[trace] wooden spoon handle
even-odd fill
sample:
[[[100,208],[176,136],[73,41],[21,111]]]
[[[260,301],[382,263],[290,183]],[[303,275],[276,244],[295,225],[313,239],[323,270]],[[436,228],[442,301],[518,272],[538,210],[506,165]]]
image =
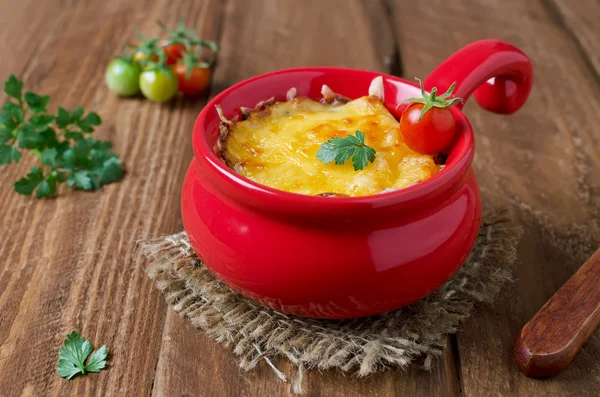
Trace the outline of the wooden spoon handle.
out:
[[[591,335],[600,323],[600,248],[591,257],[550,299],[528,323],[521,329],[516,338],[514,348],[515,360],[525,375],[531,377],[542,377],[555,375],[564,369],[573,358],[580,348]]]

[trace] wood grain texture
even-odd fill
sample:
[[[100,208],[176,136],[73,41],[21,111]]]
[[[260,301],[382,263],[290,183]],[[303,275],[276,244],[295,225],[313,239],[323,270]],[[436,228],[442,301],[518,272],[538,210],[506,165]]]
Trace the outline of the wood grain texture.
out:
[[[2,64],[0,76],[3,80],[11,72],[24,77],[27,88],[53,95],[52,107],[84,105],[88,110],[98,110],[105,122],[96,132],[99,137],[112,140],[128,171],[123,181],[93,193],[65,191],[56,200],[40,201],[16,195],[9,186],[24,174],[33,160],[25,156],[20,164],[3,167],[0,176],[4,188],[0,192],[0,384],[0,396],[95,395],[150,395],[159,354],[167,307],[146,276],[142,261],[133,251],[136,240],[174,231],[179,223],[179,192],[184,173],[192,155],[189,143],[190,130],[203,100],[176,100],[164,106],[136,99],[122,100],[107,91],[103,82],[104,69],[111,55],[107,47],[118,49],[131,34],[133,25],[148,33],[157,33],[156,18],[174,24],[179,16],[197,19],[200,32],[210,31],[217,9],[207,3],[151,1],[141,6],[118,0],[68,3],[65,17],[30,39],[41,44],[28,47],[31,53],[22,53],[23,60],[31,56],[30,62]],[[66,381],[56,375],[57,350],[67,333],[77,329],[96,345],[105,344],[110,348],[110,369],[101,373]],[[26,25],[24,11],[20,25]]]
[[[67,21],[72,14],[71,5],[73,1],[50,0],[42,2],[38,0],[25,0],[20,2],[5,1],[1,2],[0,25],[0,51],[3,55],[0,59],[0,70],[3,76],[11,71],[20,71],[34,58],[39,48],[45,44],[48,37],[48,32]]]
[[[522,110],[512,116],[500,116],[486,113],[471,100],[464,109],[475,129],[477,148],[474,165],[484,197],[493,204],[509,200],[513,205],[515,221],[524,225],[525,236],[519,247],[519,264],[515,269],[516,281],[493,307],[481,307],[458,334],[459,372],[463,394],[469,396],[595,395],[600,386],[600,343],[597,332],[561,376],[544,382],[529,379],[521,374],[511,357],[513,340],[518,330],[577,269],[590,256],[600,243],[599,210],[600,167],[598,157],[600,133],[595,127],[600,121],[598,94],[600,90],[578,48],[564,27],[557,24],[549,11],[542,2],[502,1],[482,1],[460,2],[433,1],[426,2],[389,1],[393,13],[406,76],[424,76],[445,57],[466,44],[481,38],[494,37],[513,43],[531,57],[536,75],[531,97]],[[423,26],[429,27],[425,33],[418,33]]]
[[[193,122],[206,99],[177,99],[166,105],[117,98],[104,87],[103,74],[112,52],[130,38],[134,25],[147,35],[159,32],[153,22],[159,18],[169,25],[183,18],[205,38],[218,40],[222,47],[210,96],[247,77],[281,68],[308,65],[332,65],[363,68],[423,77],[449,54],[469,42],[484,37],[500,37],[520,47],[533,58],[537,80],[529,103],[517,114],[507,117],[487,114],[471,102],[465,108],[477,134],[476,172],[486,199],[494,204],[509,199],[515,206],[515,221],[524,224],[526,234],[518,251],[522,265],[516,268],[517,281],[493,308],[479,308],[476,317],[464,326],[454,347],[449,343],[440,365],[431,374],[415,369],[385,372],[362,381],[336,372],[308,372],[305,383],[309,396],[592,396],[600,387],[600,339],[596,332],[561,376],[543,383],[523,377],[511,359],[511,345],[518,330],[600,245],[600,102],[600,89],[595,78],[597,24],[582,23],[600,12],[600,5],[589,1],[573,5],[563,0],[505,1],[474,0],[421,2],[402,0],[258,0],[146,1],[96,0],[78,1],[0,0],[0,51],[11,56],[0,58],[0,80],[12,72],[24,78],[27,88],[53,95],[52,107],[82,105],[103,115],[104,122],[96,135],[113,141],[129,172],[123,181],[93,193],[65,191],[56,200],[38,201],[16,195],[9,186],[27,171],[34,160],[30,157],[0,170],[0,215],[0,397],[89,395],[100,396],[236,396],[289,395],[288,385],[278,381],[266,364],[250,374],[240,373],[232,355],[169,310],[144,273],[144,265],[133,249],[136,240],[173,232],[180,225],[179,188],[192,155],[190,137]],[[68,381],[56,376],[57,351],[67,333],[75,328],[97,345],[107,344],[111,352],[109,370]],[[290,376],[295,371],[282,359],[274,364]]]
[[[597,84],[600,84],[600,42],[598,39],[600,32],[598,25],[600,22],[600,8],[597,0],[581,0],[577,1],[559,0],[543,0],[545,6],[553,16],[556,23],[563,26],[572,39],[579,48],[582,58],[588,65]]]
[[[583,345],[600,324],[600,261],[600,248],[550,299],[525,325],[517,335],[514,348],[515,359],[524,374],[531,377],[545,377],[555,375],[563,370],[571,361]]]

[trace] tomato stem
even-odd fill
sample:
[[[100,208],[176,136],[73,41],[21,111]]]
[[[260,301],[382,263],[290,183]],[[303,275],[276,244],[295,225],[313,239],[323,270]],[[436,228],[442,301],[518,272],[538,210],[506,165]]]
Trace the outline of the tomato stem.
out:
[[[431,93],[427,94],[424,89],[423,82],[418,78],[415,79],[419,82],[422,97],[409,98],[401,102],[398,106],[403,103],[420,103],[424,105],[417,121],[420,121],[424,114],[432,108],[434,107],[439,108],[448,108],[458,102],[464,102],[462,98],[456,97],[449,99],[456,86],[456,82],[453,82],[446,92],[441,95],[437,96],[437,87],[432,88]]]

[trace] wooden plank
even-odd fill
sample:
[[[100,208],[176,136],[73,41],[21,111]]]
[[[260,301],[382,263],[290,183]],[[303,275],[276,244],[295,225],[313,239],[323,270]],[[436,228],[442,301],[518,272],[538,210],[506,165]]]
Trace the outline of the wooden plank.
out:
[[[548,381],[531,380],[521,374],[512,359],[512,343],[517,331],[569,277],[600,244],[600,229],[598,224],[600,181],[600,134],[595,126],[600,122],[599,88],[573,40],[563,28],[553,23],[548,9],[539,2],[506,1],[502,2],[450,2],[437,0],[429,2],[390,1],[396,24],[400,29],[397,33],[407,76],[424,76],[448,55],[470,42],[487,37],[496,37],[514,43],[532,58],[536,75],[535,85],[529,101],[521,111],[511,116],[492,115],[482,110],[472,101],[464,108],[476,132],[478,146],[474,167],[486,200],[496,206],[508,199],[513,205],[515,221],[524,225],[525,235],[519,247],[520,264],[515,269],[516,280],[492,307],[481,307],[458,335],[458,346],[462,392],[467,396],[496,395],[526,396],[539,395],[594,395],[600,386],[600,343],[597,332],[564,373]]]
[[[219,16],[213,2],[173,2],[158,0],[141,5],[115,0],[69,3],[65,15],[37,48],[24,73],[26,88],[53,95],[52,107],[84,105],[88,110],[96,110],[103,116],[104,124],[96,131],[99,137],[112,140],[128,171],[123,181],[93,193],[65,191],[56,199],[44,201],[25,198],[14,193],[10,187],[17,178],[25,174],[33,159],[24,156],[20,164],[3,167],[0,180],[4,188],[0,193],[0,339],[0,396],[30,395],[150,395],[158,358],[167,306],[145,274],[141,258],[133,252],[136,240],[171,232],[179,225],[179,189],[191,157],[190,133],[199,108],[203,105],[204,99],[177,99],[169,104],[161,105],[135,99],[119,99],[105,88],[103,80],[104,70],[112,55],[105,48],[118,48],[130,36],[133,25],[148,33],[158,33],[153,21],[168,15],[167,23],[175,23],[181,15],[194,22],[201,33],[209,33]],[[110,351],[109,370],[68,381],[56,376],[57,351],[67,332],[78,330],[96,345],[106,344]],[[21,15],[20,24],[26,24],[26,15]]]
[[[557,0],[543,0],[543,3],[556,23],[563,27],[574,42],[577,48],[581,50],[581,56],[591,69],[597,84],[600,84],[600,43],[598,39],[600,36],[600,7],[596,0],[581,0],[577,1]]]
[[[282,68],[307,65],[327,65],[351,67],[398,72],[397,52],[386,12],[379,2],[335,0],[326,1],[254,0],[251,8],[243,0],[231,0],[226,3],[221,52],[211,95],[216,94],[231,85],[248,77]],[[233,354],[215,343],[169,311],[164,335],[167,342],[162,345],[153,396],[197,395],[202,396],[238,396],[289,395],[289,384],[282,383],[264,362],[255,372],[243,373],[238,369]],[[322,374],[316,371],[306,372],[304,385],[309,396],[335,396],[354,397],[370,395],[395,396],[457,396],[456,377],[452,354],[446,354],[438,367],[430,373],[413,368],[406,373],[400,370],[381,373],[364,380],[332,370]],[[278,360],[275,365],[293,380],[295,370],[286,360]]]
[[[41,2],[35,0],[13,1],[5,0],[1,2],[2,12],[0,16],[0,53],[4,55],[0,60],[0,79],[4,80],[11,73],[20,73],[35,54],[37,49],[42,46],[48,37],[48,33],[64,22],[70,13],[69,9],[71,1],[50,0]]]

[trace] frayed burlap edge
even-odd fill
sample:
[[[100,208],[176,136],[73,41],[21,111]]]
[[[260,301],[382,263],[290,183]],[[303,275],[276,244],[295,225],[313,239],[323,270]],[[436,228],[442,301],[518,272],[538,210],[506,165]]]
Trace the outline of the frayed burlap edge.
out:
[[[505,211],[497,212],[485,207],[482,224],[476,245],[467,261],[452,279],[426,298],[399,310],[367,318],[335,321],[300,318],[268,309],[242,297],[214,277],[195,255],[184,232],[139,243],[143,253],[150,261],[147,273],[177,313],[208,334],[211,338],[233,350],[242,369],[251,371],[262,359],[268,363],[280,379],[286,382],[286,376],[273,365],[272,360],[282,355],[298,367],[298,374],[292,384],[294,393],[302,393],[303,370],[315,368],[323,370],[334,368],[344,371],[354,371],[359,376],[364,376],[389,367],[406,367],[417,359],[421,367],[428,370],[442,353],[447,335],[455,333],[458,325],[471,314],[474,304],[480,302],[492,302],[502,286],[511,276],[511,269],[516,257],[516,245],[522,233],[520,229],[510,225]]]

